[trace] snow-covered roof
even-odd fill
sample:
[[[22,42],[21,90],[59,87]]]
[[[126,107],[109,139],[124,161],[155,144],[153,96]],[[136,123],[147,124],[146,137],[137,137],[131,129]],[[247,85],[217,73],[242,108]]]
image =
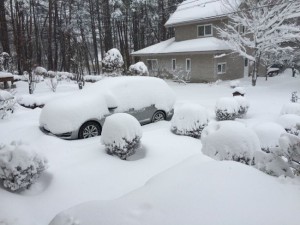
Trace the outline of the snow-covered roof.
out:
[[[206,38],[200,38],[182,41],[175,41],[175,38],[172,38],[154,45],[145,48],[132,53],[132,55],[139,55],[160,54],[170,54],[181,53],[202,52],[219,51],[226,50],[230,50],[229,46],[222,40],[219,39],[214,37],[210,37]]]
[[[168,20],[165,25],[166,27],[170,27],[186,23],[190,23],[205,19],[208,19],[218,17],[226,16],[226,14],[230,13],[236,10],[240,4],[240,0],[186,0],[181,3],[178,7],[176,11],[172,14]]]

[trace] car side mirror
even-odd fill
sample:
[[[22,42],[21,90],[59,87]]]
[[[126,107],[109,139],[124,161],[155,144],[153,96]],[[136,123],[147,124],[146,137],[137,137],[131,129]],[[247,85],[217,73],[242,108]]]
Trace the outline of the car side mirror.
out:
[[[117,100],[115,98],[112,94],[106,94],[105,97],[106,102],[108,110],[111,112],[118,108]]]

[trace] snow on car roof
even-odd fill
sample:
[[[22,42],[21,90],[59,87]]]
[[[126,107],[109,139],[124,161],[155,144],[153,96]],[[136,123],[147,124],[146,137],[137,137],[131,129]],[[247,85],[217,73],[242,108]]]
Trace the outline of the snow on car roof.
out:
[[[183,41],[177,42],[176,43],[175,38],[173,38],[148,47],[132,53],[132,55],[138,55],[159,54],[182,53],[193,52],[206,52],[211,51],[230,50],[229,46],[227,45],[225,41],[219,39],[214,37],[209,37],[205,38],[201,38]]]
[[[166,27],[170,27],[178,25],[184,23],[188,23],[197,21],[205,19],[208,19],[216,17],[221,17],[228,13],[230,13],[236,10],[240,4],[240,0],[186,0],[179,5],[176,11],[172,14],[168,20],[165,25]],[[229,2],[230,8],[228,5]]]

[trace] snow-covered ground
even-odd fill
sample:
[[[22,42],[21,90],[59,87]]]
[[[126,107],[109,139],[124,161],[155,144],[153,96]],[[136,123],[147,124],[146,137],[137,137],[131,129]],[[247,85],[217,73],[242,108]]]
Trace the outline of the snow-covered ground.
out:
[[[253,168],[234,162],[218,162],[202,154],[201,150],[202,146],[201,141],[190,137],[178,136],[170,132],[170,122],[161,122],[143,126],[142,150],[126,161],[106,154],[99,137],[83,140],[67,141],[43,134],[38,127],[39,116],[42,109],[37,108],[33,110],[19,107],[11,117],[0,121],[0,143],[7,143],[20,140],[31,145],[35,150],[48,158],[50,167],[29,190],[21,193],[11,193],[0,187],[0,225],[47,225],[57,214],[62,213],[51,223],[56,225],[73,224],[78,221],[80,225],[107,224],[160,224],[164,225],[185,224],[227,224],[234,225],[247,224],[251,225],[278,224],[299,224],[300,204],[300,178],[279,178],[271,177]],[[258,79],[256,87],[252,87],[250,78],[241,79],[240,84],[246,91],[246,96],[251,105],[245,119],[236,119],[251,128],[263,122],[277,122],[282,106],[289,102],[293,91],[300,93],[300,77],[292,78],[292,74],[289,70],[286,74],[270,78],[266,82],[263,77]],[[177,95],[176,107],[190,102],[200,104],[207,109],[212,120],[214,120],[214,107],[219,98],[233,96],[229,81],[209,84],[181,84],[168,82]],[[45,103],[50,99],[79,91],[77,84],[65,82],[57,86],[57,93],[52,93],[45,83],[38,83],[33,97]],[[27,82],[16,82],[18,97],[28,93]]]

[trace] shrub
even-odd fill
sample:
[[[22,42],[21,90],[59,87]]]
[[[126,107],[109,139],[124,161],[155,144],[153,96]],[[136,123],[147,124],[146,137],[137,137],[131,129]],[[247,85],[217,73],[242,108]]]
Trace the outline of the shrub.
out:
[[[142,62],[137,62],[137,63],[132,65],[129,67],[129,71],[131,74],[140,75],[147,75],[145,76],[149,75],[148,69],[146,65]]]
[[[13,95],[9,92],[0,90],[0,119],[4,119],[6,117],[10,114],[14,112],[16,103],[16,101]]]
[[[293,173],[286,161],[281,158],[281,157],[271,153],[267,153],[259,151],[256,151],[254,154],[252,165],[257,169],[267,174],[278,177],[283,175],[286,176],[293,177]]]
[[[123,58],[119,50],[115,48],[111,49],[105,54],[105,55],[102,61],[104,69],[104,71],[112,74],[113,75],[118,75],[124,63]]]
[[[105,146],[108,154],[115,155],[122,159],[126,160],[129,156],[133,155],[140,146],[140,140],[142,136],[142,131],[140,123],[132,116],[128,114],[124,113],[116,113],[106,118],[103,128],[101,137],[101,141]]]
[[[254,129],[254,130],[258,137],[260,141],[261,148],[264,152],[269,153],[270,153],[270,149],[274,148],[279,146],[279,139],[282,134],[286,133],[285,129],[282,126],[272,122],[266,122],[255,126]]]
[[[237,102],[239,106],[238,112],[238,116],[237,117],[241,118],[245,116],[248,111],[250,105],[248,101],[245,97],[241,96],[235,96],[234,98]]]
[[[45,77],[45,75],[46,77],[48,73],[46,69],[42,67],[36,67],[33,72],[37,75]]]
[[[206,110],[206,109],[199,105],[195,104],[186,104],[182,106],[175,109],[175,112],[171,122],[171,131],[175,133],[175,134],[189,136],[196,138],[200,138],[201,136],[202,131],[209,121],[208,114]]]
[[[21,190],[28,187],[36,181],[39,176],[46,168],[47,160],[31,150],[30,147],[25,145],[21,143],[13,143],[10,145],[6,145],[0,147],[0,178],[3,182],[3,186],[8,189],[12,191],[16,191]]]
[[[239,106],[238,102],[233,98],[223,97],[218,100],[216,104],[215,111],[216,115],[216,119],[220,121],[227,120],[233,120],[238,117]]]
[[[217,122],[211,123],[203,130],[201,138],[202,144],[202,152],[206,155],[218,160],[231,160],[239,162],[250,165],[252,160],[254,150],[255,151],[260,151],[260,145],[259,140],[255,132],[248,128],[243,124],[238,122],[232,121],[223,121],[221,122]]]
[[[295,172],[295,173],[299,175],[300,173],[300,137],[290,134],[284,134],[280,137],[279,142],[279,148],[274,153],[278,155],[279,156],[285,157],[289,165]]]
[[[287,132],[294,135],[299,136],[300,136],[300,116],[292,114],[286,114],[281,116],[280,116],[278,120],[276,121],[282,126],[283,126],[286,131]]]

